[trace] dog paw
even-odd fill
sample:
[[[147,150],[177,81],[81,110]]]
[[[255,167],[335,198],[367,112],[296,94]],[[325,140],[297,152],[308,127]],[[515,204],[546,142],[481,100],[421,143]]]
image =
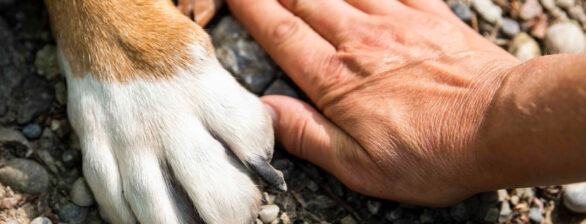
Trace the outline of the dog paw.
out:
[[[269,165],[273,150],[273,134],[271,117],[260,100],[240,86],[214,58],[205,60],[192,70],[179,70],[176,75],[156,80],[138,79],[122,82],[111,82],[98,79],[91,75],[81,77],[67,76],[68,88],[68,113],[73,127],[80,137],[83,155],[83,171],[99,205],[104,218],[113,223],[193,223],[198,221],[198,215],[205,223],[250,223],[255,219],[260,201],[260,192],[250,174],[256,173],[268,183],[282,190],[287,190],[281,173]],[[65,73],[69,73],[67,62],[64,62]]]

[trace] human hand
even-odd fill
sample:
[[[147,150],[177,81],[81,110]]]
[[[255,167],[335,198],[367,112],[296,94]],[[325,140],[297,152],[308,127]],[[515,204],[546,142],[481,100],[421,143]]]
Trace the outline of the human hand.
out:
[[[317,110],[298,100],[281,96],[262,97],[276,112],[276,136],[289,152],[314,163],[332,173],[350,188],[368,195],[424,205],[448,205],[485,189],[487,180],[482,175],[487,169],[477,156],[477,138],[487,109],[509,70],[520,62],[509,54],[477,34],[463,23],[439,0],[420,1],[416,0],[345,0],[227,0],[229,5],[235,15],[274,59],[317,106]]]

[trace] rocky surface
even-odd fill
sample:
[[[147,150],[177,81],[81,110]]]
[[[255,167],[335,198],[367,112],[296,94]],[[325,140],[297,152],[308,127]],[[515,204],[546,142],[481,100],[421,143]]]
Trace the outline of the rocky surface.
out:
[[[31,223],[38,224],[61,223],[105,223],[100,219],[98,209],[81,173],[81,155],[77,138],[71,130],[66,115],[66,86],[55,61],[55,44],[50,35],[46,11],[37,0],[0,0],[0,223]],[[393,223],[397,224],[416,223],[573,223],[586,222],[585,215],[579,213],[586,207],[586,188],[570,185],[565,188],[559,186],[507,189],[479,194],[453,206],[444,208],[428,208],[381,200],[358,194],[346,188],[332,176],[312,165],[289,155],[277,146],[272,164],[278,169],[282,170],[290,190],[284,194],[261,184],[264,202],[257,223]],[[584,51],[584,31],[586,27],[585,2],[581,0],[447,0],[446,4],[464,21],[487,38],[523,60],[551,53]],[[306,100],[303,94],[235,20],[225,8],[207,28],[210,32],[220,61],[247,88],[258,95],[271,94],[286,95]]]

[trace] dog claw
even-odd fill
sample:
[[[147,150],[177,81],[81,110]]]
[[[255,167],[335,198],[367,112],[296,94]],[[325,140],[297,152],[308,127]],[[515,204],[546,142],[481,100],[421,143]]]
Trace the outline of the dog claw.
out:
[[[254,171],[258,175],[268,184],[282,191],[287,191],[287,186],[283,176],[282,172],[276,169],[265,160],[256,160],[258,161],[253,161],[249,163],[250,169]]]

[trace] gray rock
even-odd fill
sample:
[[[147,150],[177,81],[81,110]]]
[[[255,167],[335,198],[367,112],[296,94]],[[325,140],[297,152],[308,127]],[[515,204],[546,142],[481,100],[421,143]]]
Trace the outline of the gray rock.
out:
[[[586,182],[581,182],[579,183],[569,184],[565,186],[565,189],[563,193],[563,201],[565,206],[570,210],[577,213],[586,213]]]
[[[530,210],[529,214],[529,218],[532,223],[536,223],[538,224],[542,222],[543,221],[543,217],[541,209],[537,207],[532,207]]]
[[[556,8],[556,5],[554,0],[542,0],[540,1],[542,6],[548,10],[552,10]]]
[[[225,16],[211,32],[212,38],[216,47],[216,55],[224,67],[233,74],[235,78],[249,90],[254,93],[261,94],[275,77],[277,70],[275,65],[266,53],[262,49],[248,34],[236,20],[229,16]]]
[[[59,102],[61,105],[65,105],[67,102],[67,93],[66,86],[64,82],[59,82],[54,85],[55,94],[58,104]]]
[[[386,213],[385,218],[387,221],[392,222],[400,219],[401,217],[402,219],[403,213],[404,213],[402,208],[400,207],[397,208],[392,210]]]
[[[464,4],[464,3],[457,1],[458,2],[453,2],[450,6],[451,11],[459,18],[464,21],[469,21],[471,17],[471,10],[468,5]]]
[[[495,223],[498,221],[499,217],[499,209],[495,207],[493,207],[488,209],[484,217],[483,221],[487,223]]]
[[[576,53],[582,52],[586,51],[586,40],[583,32],[581,28],[577,25],[571,22],[560,22],[554,24],[548,28],[545,38],[545,45],[548,53],[553,54]]]
[[[472,4],[473,8],[477,11],[484,20],[493,24],[497,24],[498,22],[502,20],[502,9],[498,6],[494,4],[491,0],[472,0]]]
[[[53,45],[47,45],[37,52],[35,61],[35,65],[37,69],[37,73],[44,76],[49,80],[56,78],[60,73],[60,69],[58,64],[56,47]]]
[[[259,216],[263,223],[270,223],[277,218],[279,213],[280,209],[277,205],[264,205],[260,207],[260,209]]]
[[[382,204],[383,203],[377,200],[368,200],[367,203],[367,208],[370,213],[374,215],[378,213]]]
[[[348,215],[346,216],[340,220],[340,224],[356,224],[356,222],[352,216],[350,215]]]
[[[42,132],[42,128],[39,125],[35,124],[28,124],[22,129],[22,133],[26,138],[31,139],[35,139],[39,138]]]
[[[507,18],[502,19],[501,30],[505,35],[510,36],[514,36],[520,32],[520,27],[519,23],[515,20]]]
[[[503,223],[511,219],[513,214],[513,213],[508,202],[507,203],[506,201],[501,203],[501,208],[499,212],[498,222],[501,223]]]
[[[29,223],[32,224],[52,224],[52,221],[49,219],[45,217],[38,217],[34,219]]]
[[[537,42],[530,36],[526,33],[522,32],[515,36],[512,42],[509,47],[509,52],[522,61],[526,61],[535,57],[541,56],[541,51]]]
[[[289,96],[295,98],[299,98],[299,97],[296,91],[284,81],[280,79],[276,79],[273,83],[270,84],[268,88],[264,91],[263,95],[282,95]]]
[[[80,224],[85,223],[86,220],[88,215],[88,209],[74,205],[73,203],[66,203],[65,205],[61,206],[58,213],[60,220],[68,223],[69,224]]]
[[[563,8],[569,8],[575,5],[575,0],[555,0],[556,5]]]
[[[0,147],[11,148],[17,150],[27,151],[31,148],[29,143],[22,133],[8,128],[1,128],[0,126]]]
[[[326,209],[336,206],[336,202],[324,195],[317,195],[317,196],[308,202],[307,203],[307,207],[309,210]]]
[[[6,162],[4,167],[0,168],[0,182],[11,187],[16,190],[24,193],[37,194],[46,192],[49,186],[49,175],[47,171],[40,165],[36,162],[24,159],[13,159],[7,162]]]
[[[525,2],[520,9],[520,17],[525,20],[528,20],[536,17],[543,13],[543,10],[538,0],[526,0]]]
[[[586,23],[586,14],[583,8],[577,5],[568,9],[568,13],[570,16],[572,18],[584,24]]]
[[[81,161],[81,155],[80,151],[72,149],[71,149],[64,151],[61,156],[61,159],[64,165],[68,167],[72,167],[78,165]]]
[[[87,184],[84,179],[84,178],[79,177],[75,182],[72,187],[70,194],[73,203],[79,206],[85,207],[93,205],[95,203],[93,195]]]

